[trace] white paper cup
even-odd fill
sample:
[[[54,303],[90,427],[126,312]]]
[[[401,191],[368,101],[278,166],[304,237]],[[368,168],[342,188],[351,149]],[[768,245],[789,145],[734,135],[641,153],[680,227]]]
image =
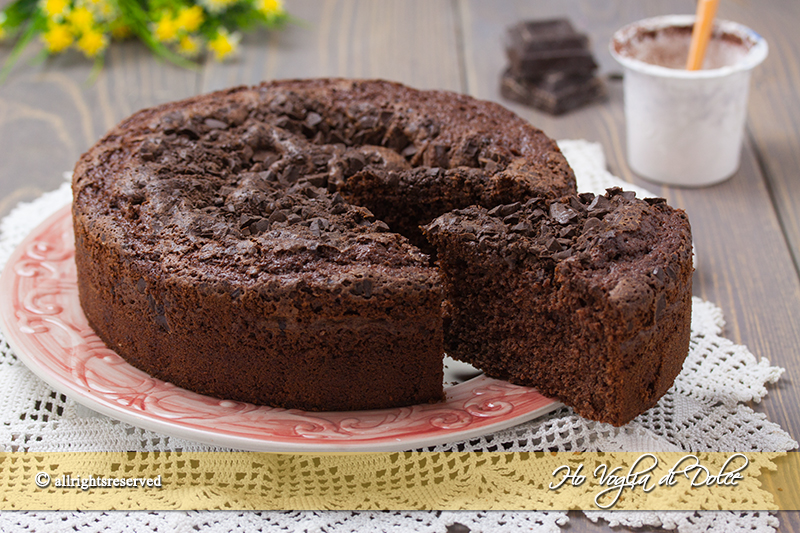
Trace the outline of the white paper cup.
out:
[[[642,20],[623,27],[614,34],[610,44],[611,55],[624,67],[624,91],[628,160],[633,171],[645,178],[665,184],[684,186],[704,186],[724,181],[738,170],[745,123],[751,71],[767,57],[768,49],[765,39],[747,27],[728,21],[716,21],[713,35],[708,47],[703,69],[695,71],[685,70],[694,19],[694,15],[671,15]]]

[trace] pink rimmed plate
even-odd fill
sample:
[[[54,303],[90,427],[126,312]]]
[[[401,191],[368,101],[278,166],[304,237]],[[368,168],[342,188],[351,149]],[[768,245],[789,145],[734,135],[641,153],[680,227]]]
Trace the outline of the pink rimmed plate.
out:
[[[160,433],[214,445],[252,451],[283,452],[314,452],[401,451],[477,437],[535,418],[562,406],[532,389],[481,376],[471,366],[445,359],[445,402],[379,410],[342,412],[312,412],[266,407],[200,395],[159,380],[129,365],[103,343],[90,327],[79,305],[74,258],[74,243],[70,209],[67,205],[36,228],[12,254],[0,279],[0,323],[15,354],[41,379],[84,406],[119,420]]]

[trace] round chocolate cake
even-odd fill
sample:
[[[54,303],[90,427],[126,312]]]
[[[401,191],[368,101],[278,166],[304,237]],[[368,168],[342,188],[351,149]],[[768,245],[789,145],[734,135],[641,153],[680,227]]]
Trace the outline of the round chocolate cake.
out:
[[[80,300],[89,322],[105,343],[130,363],[156,377],[202,394],[275,406],[313,410],[355,410],[407,405],[442,400],[443,321],[441,275],[424,252],[433,251],[419,228],[443,213],[475,205],[489,208],[531,198],[553,199],[575,192],[574,175],[553,140],[498,105],[447,92],[415,90],[384,81],[295,80],[232,89],[140,111],[113,129],[78,161],[73,177],[73,214]]]
[[[83,155],[75,168],[73,213],[80,300],[90,324],[108,345],[133,365],[161,379],[207,395],[274,406],[312,410],[353,410],[391,407],[442,400],[442,352],[474,364],[492,376],[537,387],[591,418],[620,425],[652,406],[673,382],[687,353],[691,307],[691,238],[686,215],[658,200],[643,201],[616,189],[602,196],[576,195],[574,175],[553,140],[499,105],[443,91],[419,91],[385,81],[333,80],[280,81],[232,89],[140,111],[120,124]]]

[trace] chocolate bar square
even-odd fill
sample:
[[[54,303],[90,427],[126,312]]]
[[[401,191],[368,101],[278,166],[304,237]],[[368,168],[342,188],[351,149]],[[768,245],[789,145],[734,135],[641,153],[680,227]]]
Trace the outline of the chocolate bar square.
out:
[[[569,21],[563,18],[547,20],[521,22],[509,28],[507,33],[506,52],[511,64],[512,71],[515,76],[532,79],[540,77],[544,72],[559,71],[572,74],[583,73],[589,74],[598,67],[588,47],[588,38],[584,35],[576,32]]]
[[[519,54],[523,56],[551,50],[555,48],[588,48],[588,38],[584,35],[576,32],[568,19],[561,19],[522,21],[508,29],[507,48],[512,48]]]
[[[517,76],[532,79],[539,78],[544,72],[558,71],[570,74],[591,73],[596,69],[597,65],[590,51],[582,49],[562,49],[539,53],[535,56],[521,56],[513,50],[508,50],[508,56],[513,73]]]
[[[561,114],[593,101],[603,99],[606,94],[605,86],[601,79],[593,76],[566,77],[556,80],[547,81],[544,77],[535,82],[517,77],[508,69],[503,74],[501,80],[501,93],[503,97],[544,111],[556,115]]]

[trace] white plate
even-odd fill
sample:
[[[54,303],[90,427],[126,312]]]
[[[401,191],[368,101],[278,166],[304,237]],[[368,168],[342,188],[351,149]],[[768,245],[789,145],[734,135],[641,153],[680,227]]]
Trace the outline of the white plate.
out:
[[[343,412],[310,412],[261,406],[200,395],[153,378],[128,364],[99,339],[89,325],[79,305],[74,258],[74,240],[69,205],[50,217],[27,237],[13,253],[0,279],[0,323],[15,354],[37,375],[56,390],[100,413],[156,432],[214,445],[252,451],[304,452],[401,451],[472,438],[497,431],[535,418],[562,406],[533,389],[478,375],[471,366],[446,359],[445,372],[446,400],[440,403],[379,410]]]

